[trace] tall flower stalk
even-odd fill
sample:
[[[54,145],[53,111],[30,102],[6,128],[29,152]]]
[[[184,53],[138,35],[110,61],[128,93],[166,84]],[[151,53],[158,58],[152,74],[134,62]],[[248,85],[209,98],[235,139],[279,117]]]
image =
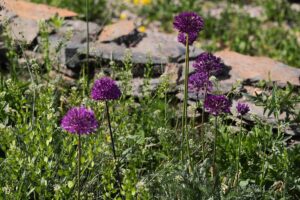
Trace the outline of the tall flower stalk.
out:
[[[120,190],[122,186],[121,185],[121,179],[120,175],[119,166],[117,159],[117,155],[116,154],[114,138],[111,125],[111,121],[109,111],[108,101],[105,101],[106,108],[107,118],[109,129],[111,141],[112,150],[114,159],[116,163],[116,168],[117,180]]]
[[[207,92],[212,90],[213,86],[211,81],[209,81],[209,77],[207,73],[199,71],[189,77],[189,90],[197,95],[197,102],[198,100],[199,94],[203,94],[203,89],[205,94],[204,97],[204,101],[205,101],[207,93]],[[202,129],[200,136],[201,134],[201,139],[202,145],[201,143],[202,149],[202,153],[203,161],[205,157],[204,148],[204,139],[205,141],[204,132],[204,123],[203,125],[204,119],[204,105],[203,103],[202,115],[202,119],[201,126],[202,124],[201,131]]]
[[[89,36],[90,32],[89,27],[89,0],[85,0],[85,6],[86,24],[86,63],[82,70],[83,88],[83,96],[84,96],[89,85],[90,81],[89,72],[90,74],[89,65],[89,56],[90,40]]]
[[[205,128],[204,123],[205,107],[204,103],[206,100],[208,92],[212,92],[212,84],[209,80],[209,79],[212,74],[216,74],[220,72],[223,66],[221,59],[208,52],[203,52],[197,57],[195,63],[194,61],[193,67],[195,68],[196,74],[201,74],[201,76],[198,75],[197,79],[199,79],[193,84],[197,83],[197,90],[193,92],[199,93],[200,91],[204,92],[203,104],[201,118],[201,127],[202,149],[202,153],[203,161],[206,155],[205,150]]]
[[[200,31],[203,29],[204,23],[203,19],[200,16],[193,12],[183,12],[176,16],[175,16],[173,24],[175,29],[179,31],[178,37],[178,41],[184,45],[185,45],[186,49],[185,56],[185,64],[184,87],[184,98],[183,103],[182,124],[182,128],[181,151],[181,159],[183,163],[184,157],[184,140],[186,143],[186,147],[190,163],[191,163],[190,156],[188,131],[187,118],[187,110],[188,90],[188,86],[189,64],[189,45],[192,45],[197,38]]]
[[[91,95],[92,99],[96,100],[97,101],[104,101],[105,103],[108,124],[111,142],[112,151],[114,159],[116,166],[116,179],[118,183],[119,191],[118,189],[119,195],[119,196],[123,198],[121,194],[122,184],[119,167],[118,158],[117,160],[116,150],[113,133],[111,123],[110,115],[109,110],[108,101],[112,100],[116,100],[120,98],[121,96],[121,92],[114,80],[108,77],[103,77],[103,78],[96,80],[92,88]]]
[[[98,123],[95,116],[93,111],[85,108],[86,107],[77,107],[70,109],[67,113],[63,118],[61,122],[61,127],[65,130],[71,133],[79,135],[78,136],[78,145],[77,150],[78,148],[77,167],[77,177],[78,185],[77,196],[78,200],[80,200],[81,188],[80,180],[81,170],[81,135],[88,134],[92,133],[96,131],[98,127]]]
[[[236,161],[236,171],[237,177],[236,181],[237,185],[237,190],[238,192],[239,176],[240,172],[239,174],[240,168],[239,170],[240,165],[239,161],[240,159],[241,145],[242,129],[242,116],[246,114],[250,111],[249,106],[246,104],[238,103],[238,105],[236,107],[238,114],[240,118],[240,133],[238,135],[238,151]]]
[[[189,160],[190,159],[189,141],[188,136],[187,118],[187,109],[188,91],[188,84],[189,66],[189,44],[188,39],[189,41],[189,35],[187,32],[186,37],[186,49],[185,64],[184,89],[184,104],[183,109],[182,126],[182,136],[186,138],[183,139],[183,142],[185,139],[187,146],[187,150]],[[192,162],[191,161],[191,160],[188,161]],[[183,155],[182,156],[183,158]]]
[[[204,103],[205,108],[209,113],[215,117],[215,133],[214,137],[213,156],[213,164],[212,166],[213,170],[214,184],[214,188],[215,188],[217,181],[218,176],[217,172],[216,159],[216,155],[217,147],[216,149],[217,143],[217,139],[218,133],[217,135],[218,129],[218,116],[224,113],[229,113],[230,111],[231,103],[226,96],[222,95],[216,95],[208,94],[206,99]]]
[[[86,65],[87,81],[87,85],[89,85],[89,53],[90,43],[89,32],[90,34],[89,25],[89,0],[86,0],[86,28],[87,30],[86,35],[87,33],[86,37],[87,43],[86,55],[87,53],[86,57],[87,55],[86,60]]]

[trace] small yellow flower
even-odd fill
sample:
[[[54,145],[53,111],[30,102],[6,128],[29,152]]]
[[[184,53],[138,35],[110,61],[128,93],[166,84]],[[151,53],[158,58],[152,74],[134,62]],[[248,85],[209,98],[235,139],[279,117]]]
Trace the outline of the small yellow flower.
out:
[[[140,26],[138,29],[139,32],[144,33],[146,32],[146,27],[144,26]]]
[[[123,12],[123,13],[120,14],[120,19],[123,20],[127,19],[127,14]]]
[[[151,4],[151,0],[140,0],[140,3],[143,5],[147,5]]]
[[[106,138],[106,140],[107,142],[111,142],[110,134],[109,136],[107,133]]]
[[[135,5],[139,5],[140,4],[140,0],[133,0],[133,2]]]

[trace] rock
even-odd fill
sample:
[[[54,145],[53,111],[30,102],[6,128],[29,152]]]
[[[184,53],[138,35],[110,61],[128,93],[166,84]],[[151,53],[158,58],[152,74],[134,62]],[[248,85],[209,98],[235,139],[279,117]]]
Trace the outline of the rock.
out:
[[[168,76],[169,80],[169,82],[171,85],[175,85],[179,84],[180,78],[182,76],[182,72],[183,68],[182,64],[174,63],[168,63],[165,67],[165,69],[163,75]]]
[[[159,85],[161,80],[157,78],[151,79],[149,80],[149,84],[146,88],[144,85],[145,81],[143,78],[135,78],[131,80],[132,88],[132,95],[135,97],[143,97],[144,95],[145,94],[152,95],[152,93],[156,91]]]
[[[74,42],[76,41],[81,43],[86,42],[86,40],[87,26],[85,21],[77,20],[65,20],[63,25],[57,32],[58,35],[62,36],[66,34],[71,31],[73,35],[70,39],[70,40]],[[91,41],[95,41],[97,36],[99,33],[101,29],[101,27],[95,23],[91,22],[89,22],[89,36]]]
[[[266,18],[265,10],[263,7],[259,6],[248,5],[240,6],[236,4],[232,4],[228,5],[228,4],[224,2],[218,3],[214,3],[208,2],[203,4],[204,10],[203,8],[204,15],[216,18],[216,19],[220,19],[221,18],[223,13],[227,11],[231,12],[233,11],[238,14],[248,14],[250,17],[260,19],[262,20]]]
[[[7,49],[5,47],[4,42],[1,42],[0,40],[0,66],[4,65],[7,61],[6,55]]]
[[[175,63],[180,62],[184,62],[185,58],[185,46],[178,42],[177,41],[177,36],[175,35],[167,34],[156,32],[146,32],[147,36],[134,48],[133,47],[133,52],[137,52],[150,55],[156,57],[162,57],[169,62]],[[190,49],[190,59],[192,60],[201,53],[204,52],[201,50],[191,46]]]
[[[1,27],[0,32],[5,22],[8,22],[13,18],[17,16],[15,14],[11,12],[6,9],[3,8],[2,10],[0,6],[0,29]],[[0,1],[0,5],[1,7],[1,3]]]
[[[32,43],[37,36],[39,31],[39,29],[37,21],[35,20],[23,18],[18,16],[14,13],[5,8],[0,11],[0,33],[2,34],[4,30],[4,26],[7,26],[8,30],[10,33],[9,34],[12,38],[18,42],[23,42],[28,45],[32,44]],[[4,4],[3,3],[0,2],[0,5]],[[1,40],[3,40],[2,37]]]
[[[197,97],[194,93],[188,92],[188,105],[194,106],[196,105],[196,101],[198,101],[204,99],[204,95],[200,95]],[[183,86],[179,87],[176,89],[180,92],[176,94],[176,98],[181,102],[183,102],[184,98]]]
[[[294,124],[291,124],[284,130],[286,134],[291,136],[296,137],[299,139],[300,139],[300,126],[299,122],[298,124],[296,123],[292,123]]]
[[[50,70],[49,77],[53,79],[57,79],[58,77],[61,78],[64,84],[64,85],[73,86],[76,84],[76,80],[64,75],[59,72],[52,70],[51,72]]]
[[[66,65],[74,69],[79,62],[79,58],[75,56],[79,47],[82,47],[82,43],[86,42],[86,24],[84,21],[76,20],[65,20],[63,26],[50,35],[49,38],[51,52],[54,54],[58,53],[58,62],[62,64]],[[95,41],[98,34],[101,28],[95,23],[89,22],[89,34],[90,42]],[[38,40],[41,41],[41,39]]]
[[[74,17],[78,15],[74,12],[64,9],[57,8],[42,4],[38,4],[20,0],[2,0],[0,3],[1,6],[14,13],[21,18],[29,19],[37,21],[40,20],[47,20],[56,15],[60,17],[67,18]]]
[[[284,64],[265,57],[255,57],[244,55],[238,53],[225,50],[220,52],[215,53],[216,56],[220,57],[229,68],[228,73],[230,77],[227,81],[228,84],[235,84],[236,80],[240,80],[244,83],[250,84],[255,83],[262,80],[269,80],[269,77],[272,81],[276,81],[279,85],[286,86],[288,81],[295,86],[300,87],[300,69],[295,68],[288,66]]]
[[[244,91],[248,94],[252,96],[256,96],[256,94],[260,94],[264,91],[260,88],[259,88],[251,86],[244,86],[244,89],[247,91]]]
[[[26,45],[31,45],[38,35],[39,31],[39,26],[36,20],[29,19],[17,17],[16,17],[12,19],[11,19],[9,24],[10,36],[15,40],[18,42],[25,42]]]
[[[158,77],[164,73],[168,63],[176,63],[184,61],[185,53],[185,47],[176,41],[176,36],[167,34],[147,32],[146,37],[135,47],[127,48],[114,42],[109,42],[105,43],[98,41],[90,44],[90,57],[94,60],[101,64],[108,64],[112,60],[116,61],[118,64],[122,64],[126,56],[130,55],[133,66],[133,77],[143,77],[146,65],[151,64],[152,68],[151,77]],[[66,54],[66,62],[68,67],[73,68],[79,67],[86,56],[86,44],[80,45],[76,43],[66,47],[65,56]],[[192,60],[202,52],[204,52],[201,49],[190,47],[190,59]],[[181,66],[178,66],[172,76],[173,81],[179,79],[181,71]],[[167,70],[171,70],[169,66]],[[70,63],[69,60],[73,60]]]
[[[100,43],[101,42],[106,43],[110,42],[114,42],[120,45],[123,44],[127,47],[131,47],[134,46],[141,41],[145,34],[143,33],[138,32],[137,28],[134,23],[133,21],[127,20],[122,20],[120,21],[115,23],[111,25],[105,26],[98,39]]]
[[[83,44],[76,43],[74,42],[69,42],[64,49],[65,50],[61,52],[60,57],[61,61],[69,68],[73,69],[80,67],[82,62],[79,56],[78,49],[80,48],[84,48],[83,45]]]
[[[164,71],[164,65],[167,64],[167,60],[159,57],[150,57],[146,54],[138,52],[134,52],[134,51],[118,45],[114,43],[104,43],[96,42],[91,44],[90,51],[90,57],[98,61],[98,63],[106,63],[106,64],[112,60],[119,64],[122,64],[126,57],[130,56],[133,66],[132,72],[134,77],[143,77],[146,65],[151,63],[152,69],[152,77],[157,77],[161,75]],[[78,50],[77,54],[82,58],[86,57],[86,45],[84,44]],[[68,51],[68,49],[65,50]]]
[[[291,9],[296,12],[300,12],[300,5],[296,3],[292,3],[291,5]]]

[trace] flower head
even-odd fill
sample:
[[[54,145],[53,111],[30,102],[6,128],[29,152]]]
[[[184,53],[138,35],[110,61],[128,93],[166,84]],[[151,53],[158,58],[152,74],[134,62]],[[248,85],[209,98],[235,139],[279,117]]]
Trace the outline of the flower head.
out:
[[[188,86],[190,90],[191,91],[195,93],[200,93],[200,91],[204,91],[206,86],[207,91],[211,91],[212,89],[212,84],[210,80],[209,82],[209,78],[207,74],[206,73],[198,72],[194,74],[193,74],[189,77]]]
[[[188,44],[191,45],[195,42],[193,41],[196,41],[198,37],[198,33],[193,32],[189,34],[188,37]],[[182,43],[182,44],[186,45],[186,40],[187,36],[186,38],[186,33],[184,33],[180,32],[178,35],[178,42]]]
[[[217,73],[222,69],[223,65],[223,64],[220,58],[217,57],[210,53],[206,52],[205,52],[203,53],[202,53],[197,57],[195,62],[193,65],[193,66],[196,70],[197,71],[205,72],[209,74],[213,73]]]
[[[92,99],[97,100],[112,100],[119,99],[121,95],[121,92],[114,80],[108,77],[103,77],[103,78],[96,80],[92,88],[91,95]]]
[[[67,131],[71,133],[80,135],[84,134],[88,134],[94,132],[98,127],[98,123],[95,116],[93,111],[85,108],[86,107],[75,107],[71,109],[67,112],[67,113],[63,118],[61,122],[61,127]]]
[[[176,29],[181,33],[188,33],[186,34],[195,33],[197,34],[203,29],[204,25],[204,21],[197,13],[193,12],[183,12],[176,16],[175,16],[173,24],[175,29]]]
[[[237,112],[240,114],[238,115],[243,115],[247,114],[250,110],[248,105],[246,104],[245,104],[238,102],[238,105],[236,106]]]
[[[222,113],[229,113],[230,111],[231,103],[226,96],[222,95],[216,95],[208,94],[206,100],[205,98],[204,106],[207,111],[211,114],[215,116],[217,116],[221,114]]]

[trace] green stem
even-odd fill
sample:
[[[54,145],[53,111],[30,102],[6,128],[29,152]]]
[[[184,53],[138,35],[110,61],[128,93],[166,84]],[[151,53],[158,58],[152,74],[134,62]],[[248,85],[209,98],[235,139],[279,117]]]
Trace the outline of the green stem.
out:
[[[262,153],[263,153],[263,157],[262,170],[260,184],[262,195],[263,198],[261,199],[264,199],[264,190],[263,192],[264,188],[264,184],[265,180],[264,181],[265,177],[265,170],[266,154],[266,144],[264,144],[266,142],[263,142],[264,148],[263,146],[264,149]]]
[[[201,133],[202,141],[201,139],[202,145],[202,158],[204,162],[205,156],[205,128],[204,123],[205,107],[205,102],[207,95],[207,84],[205,84],[205,90],[203,104],[202,108],[201,123]]]
[[[80,194],[81,190],[80,181],[80,169],[81,165],[80,167],[81,161],[81,137],[79,133],[78,138],[78,175],[77,173],[78,178],[77,176],[78,182],[78,200],[80,200]]]
[[[188,44],[189,39],[189,35],[187,33],[186,36],[186,50],[185,65],[185,69],[184,88],[184,100],[182,122],[182,141],[181,155],[181,159],[183,163],[183,153],[184,139],[187,143],[187,150],[189,161],[190,161],[189,143],[188,139],[187,122],[187,109],[188,91],[188,84],[189,66],[189,42]],[[183,138],[185,137],[185,139]]]
[[[217,136],[218,129],[217,120],[217,116],[215,116],[215,130],[214,135],[215,133],[214,137],[214,141],[213,154],[213,165],[215,169],[216,159],[216,150]]]
[[[89,0],[86,0],[86,24],[87,34],[86,32],[87,36],[86,37],[87,41],[86,60],[86,65],[87,81],[87,87],[89,84],[89,80],[90,82],[89,77],[89,52],[90,44],[89,31],[90,33],[89,26]]]
[[[215,191],[218,176],[217,175],[216,159],[216,151],[217,137],[218,133],[217,135],[218,129],[218,118],[219,117],[215,116],[215,126],[214,139],[213,154],[213,173],[214,183],[214,187],[213,187]]]
[[[239,183],[239,164],[240,166],[239,162],[240,158],[241,144],[242,127],[242,117],[241,115],[240,122],[240,132],[238,136],[238,152],[236,160],[236,168],[237,172],[236,170],[237,176],[237,192],[239,189],[238,185]]]
[[[167,126],[167,105],[168,107],[167,102],[167,92],[165,92],[164,102],[165,100],[164,104],[165,102],[165,126]]]
[[[111,144],[113,153],[113,155],[116,165],[116,175],[117,175],[116,179],[118,183],[119,189],[119,193],[120,197],[124,198],[123,197],[121,194],[121,189],[122,185],[121,180],[119,169],[119,166],[116,154],[114,139],[112,130],[110,117],[109,110],[108,102],[106,100],[105,102],[107,114],[107,118],[109,127],[110,136],[111,140]]]

